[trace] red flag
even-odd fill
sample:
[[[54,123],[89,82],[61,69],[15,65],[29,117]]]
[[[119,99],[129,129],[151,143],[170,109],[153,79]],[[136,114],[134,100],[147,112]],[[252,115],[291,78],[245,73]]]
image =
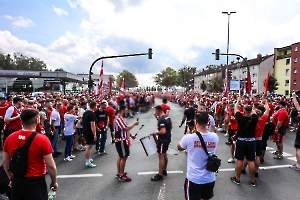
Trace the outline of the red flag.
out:
[[[264,88],[265,88],[265,92],[264,90],[265,94],[267,94],[269,82],[270,71],[269,71],[266,78]]]
[[[225,74],[224,86],[224,90],[223,95],[226,96],[227,96],[228,93],[227,86],[228,74],[227,69],[226,67]]]
[[[100,73],[99,83],[98,90],[98,94],[101,95],[103,91],[103,59],[102,62]]]
[[[122,82],[120,90],[120,94],[122,95],[125,95],[125,82],[123,77]]]
[[[247,82],[248,86],[248,92],[251,96],[252,94],[252,87],[251,78],[250,71],[248,68],[247,79],[248,84]]]
[[[112,92],[112,76],[110,76],[109,79],[109,94],[113,93]]]

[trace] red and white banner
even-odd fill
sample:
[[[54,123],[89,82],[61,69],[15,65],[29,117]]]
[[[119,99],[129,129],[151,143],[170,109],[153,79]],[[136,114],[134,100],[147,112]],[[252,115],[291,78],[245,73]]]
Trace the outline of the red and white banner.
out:
[[[102,62],[100,73],[99,83],[98,90],[98,94],[101,95],[102,95],[103,91],[103,59]]]
[[[243,95],[246,95],[246,81],[244,80]]]
[[[228,95],[228,87],[227,89],[228,81],[227,83],[228,77],[228,72],[226,67],[225,73],[224,88],[224,90],[223,95],[226,96]]]
[[[121,88],[120,89],[120,93],[121,95],[125,95],[125,86],[124,77],[122,80]]]
[[[247,80],[248,84],[247,82],[248,86],[248,91],[247,91],[251,97],[252,95],[252,85],[250,71],[248,68],[247,76]]]
[[[112,84],[113,80],[111,75],[110,74],[109,81],[109,94],[113,93],[112,92]]]

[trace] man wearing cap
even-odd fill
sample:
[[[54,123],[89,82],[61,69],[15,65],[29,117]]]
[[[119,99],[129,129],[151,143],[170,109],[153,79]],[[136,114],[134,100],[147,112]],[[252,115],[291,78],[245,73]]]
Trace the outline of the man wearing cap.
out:
[[[288,125],[289,121],[289,117],[288,113],[286,109],[286,102],[284,101],[279,101],[278,104],[279,110],[274,113],[271,118],[271,120],[275,125],[275,130],[273,135],[272,136],[272,141],[276,143],[277,149],[278,150],[273,153],[275,155],[274,159],[283,159],[283,154],[282,156],[283,150],[283,138],[286,132],[286,129]]]
[[[13,105],[8,108],[6,112],[4,117],[5,127],[5,131],[3,141],[4,144],[6,138],[12,133],[18,131],[22,129],[22,122],[20,118],[21,109],[22,105],[22,101],[20,97],[16,97],[14,98],[13,99]]]
[[[107,111],[106,108],[107,102],[104,100],[102,100],[100,104],[100,108],[95,111],[96,119],[97,117],[96,126],[97,130],[96,133],[97,137],[96,144],[96,150],[100,156],[106,154],[105,149],[105,145],[107,137],[108,119]]]

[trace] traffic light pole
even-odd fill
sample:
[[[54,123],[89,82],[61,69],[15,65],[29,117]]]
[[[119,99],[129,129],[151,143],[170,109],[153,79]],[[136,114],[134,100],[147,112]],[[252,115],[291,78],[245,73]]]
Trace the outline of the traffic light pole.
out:
[[[243,59],[246,64],[247,70],[248,73],[250,70],[247,60],[242,56],[238,54],[233,54],[225,53],[227,54],[221,53],[220,54],[218,49],[217,48],[216,53],[211,53],[214,55],[216,55],[216,58],[219,58],[219,55],[233,56],[237,56]],[[240,89],[239,91],[239,97],[240,95]],[[240,73],[239,71],[239,75],[240,77]],[[240,82],[240,79],[239,80]]]
[[[132,54],[121,55],[111,56],[106,56],[98,58],[94,61],[90,67],[89,72],[89,77],[88,84],[90,94],[92,90],[91,81],[92,83],[92,70],[94,65],[99,61],[103,59],[114,58],[126,57],[130,57],[139,56],[148,55],[148,59],[152,59],[152,50],[150,47],[148,50],[148,53],[144,53]]]

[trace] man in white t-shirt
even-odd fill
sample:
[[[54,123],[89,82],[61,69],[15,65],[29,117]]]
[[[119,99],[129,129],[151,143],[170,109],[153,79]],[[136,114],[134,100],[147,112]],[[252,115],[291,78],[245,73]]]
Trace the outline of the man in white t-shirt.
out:
[[[64,135],[66,143],[65,145],[64,160],[65,161],[72,161],[73,158],[76,156],[72,155],[72,147],[74,142],[74,138],[73,136],[74,132],[74,128],[75,120],[78,119],[78,116],[74,115],[74,107],[75,106],[71,105],[67,107],[67,112],[64,116]]]
[[[207,126],[207,131],[210,132],[214,132],[216,133],[215,121],[213,117],[212,116],[208,114],[209,117],[208,122],[206,128]],[[198,107],[198,113],[203,112],[207,112],[206,105],[204,103],[200,103]]]
[[[187,169],[187,174],[184,187],[186,199],[211,199],[214,195],[213,190],[215,183],[216,177],[215,173],[210,171],[206,170],[207,161],[207,157],[208,157],[203,149],[199,138],[196,133],[191,134],[187,134],[178,142],[177,146],[180,151],[184,150],[188,150]],[[206,112],[201,112],[196,114],[195,119],[195,123],[197,131],[201,134],[203,138],[207,148],[208,154],[215,154],[219,139],[216,133],[210,132],[207,131],[207,125],[209,117]]]
[[[53,155],[61,155],[61,152],[58,152],[57,149],[57,142],[59,137],[60,125],[61,122],[60,115],[59,113],[62,108],[62,104],[60,103],[59,102],[56,106],[56,109],[53,110],[51,116],[51,126],[54,134],[52,139],[51,142],[52,147],[54,151]]]

